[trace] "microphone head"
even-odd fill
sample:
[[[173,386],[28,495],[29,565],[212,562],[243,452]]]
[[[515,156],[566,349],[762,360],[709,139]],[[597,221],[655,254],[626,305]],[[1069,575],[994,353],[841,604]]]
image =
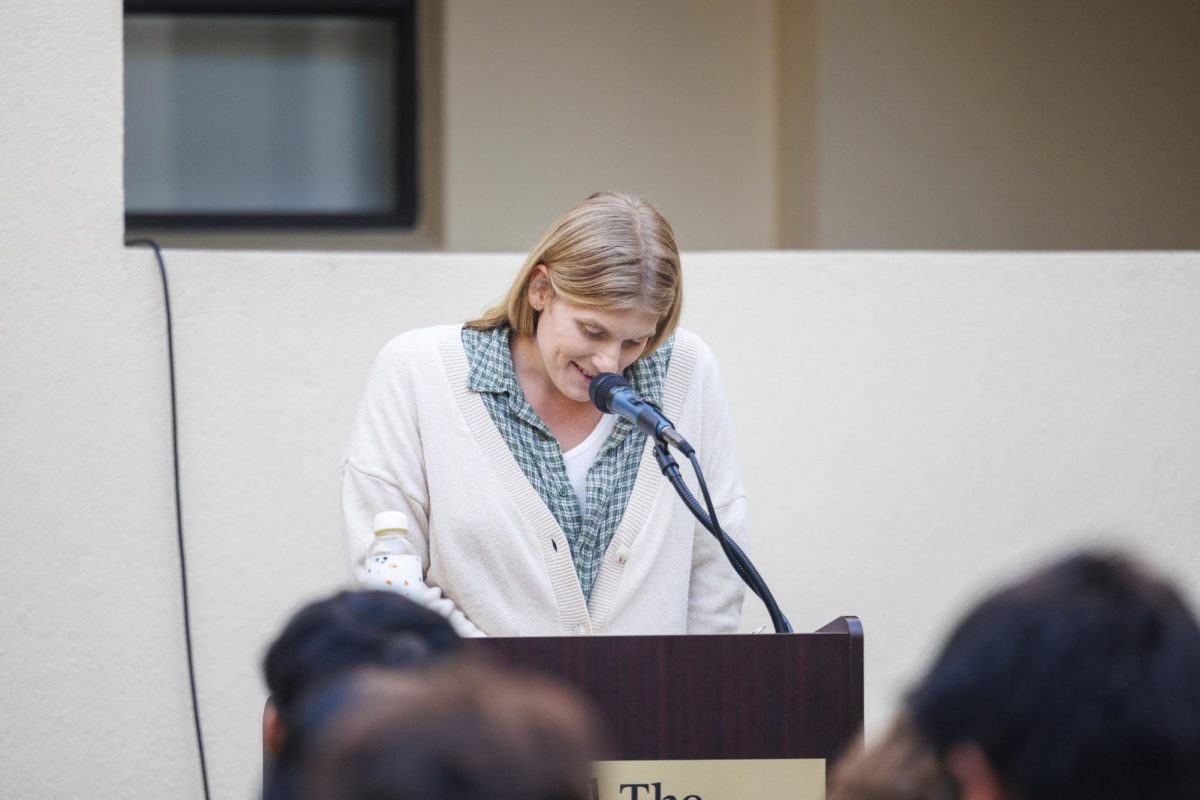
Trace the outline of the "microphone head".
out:
[[[630,387],[628,382],[622,375],[611,373],[599,373],[589,382],[589,396],[594,405],[605,413],[611,413],[611,394],[614,389]]]

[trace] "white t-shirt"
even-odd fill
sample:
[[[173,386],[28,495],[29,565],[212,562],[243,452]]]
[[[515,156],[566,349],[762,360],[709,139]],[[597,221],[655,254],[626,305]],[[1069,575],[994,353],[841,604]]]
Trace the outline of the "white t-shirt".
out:
[[[586,490],[586,480],[588,472],[598,456],[601,449],[615,427],[618,417],[614,414],[603,414],[598,424],[584,441],[562,454],[568,478],[579,504],[583,517],[587,515]]]

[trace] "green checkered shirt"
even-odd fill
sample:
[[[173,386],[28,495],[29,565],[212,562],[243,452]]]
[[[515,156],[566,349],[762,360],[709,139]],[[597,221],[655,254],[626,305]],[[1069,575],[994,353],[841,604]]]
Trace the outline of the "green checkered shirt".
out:
[[[462,330],[462,339],[468,363],[467,388],[480,394],[491,418],[532,487],[543,500],[565,534],[584,597],[588,600],[603,556],[618,527],[634,485],[647,436],[628,421],[620,418],[586,475],[587,514],[585,518],[567,476],[560,445],[529,404],[517,380],[509,346],[510,327],[490,331]],[[664,381],[674,340],[672,336],[649,357],[635,362],[624,373],[638,396],[659,406],[663,403]]]

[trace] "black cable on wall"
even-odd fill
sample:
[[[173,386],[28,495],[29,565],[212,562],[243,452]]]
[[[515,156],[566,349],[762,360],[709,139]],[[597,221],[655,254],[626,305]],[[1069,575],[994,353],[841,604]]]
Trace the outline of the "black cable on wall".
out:
[[[183,617],[189,682],[200,769],[205,800],[209,800],[210,794],[197,694],[190,622],[190,614],[181,502],[176,390],[172,324],[167,273],[161,250],[158,244],[151,239],[133,239],[125,242],[126,246],[147,246],[153,249],[161,275],[166,325],[170,392],[171,428],[176,524],[181,580]]]

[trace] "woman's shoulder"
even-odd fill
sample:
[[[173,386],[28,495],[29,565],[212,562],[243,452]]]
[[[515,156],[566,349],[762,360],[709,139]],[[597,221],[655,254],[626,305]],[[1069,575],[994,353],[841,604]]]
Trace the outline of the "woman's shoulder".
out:
[[[674,333],[671,357],[664,388],[664,410],[680,414],[686,404],[697,403],[696,408],[706,407],[721,398],[721,380],[716,358],[713,352],[700,336],[690,330],[679,328]]]
[[[685,374],[690,377],[695,374],[715,374],[717,367],[716,356],[704,340],[696,333],[684,328],[677,328],[673,335],[673,346],[671,356],[670,370],[678,374]]]
[[[419,383],[442,371],[449,371],[456,357],[461,359],[462,348],[459,336],[461,325],[440,325],[430,327],[411,329],[396,336],[386,343],[375,358],[371,371],[373,384],[385,384],[396,390],[401,387]]]
[[[407,360],[439,357],[446,343],[458,341],[462,325],[439,325],[427,327],[410,329],[393,337],[383,348],[380,353],[380,359],[409,361]]]

